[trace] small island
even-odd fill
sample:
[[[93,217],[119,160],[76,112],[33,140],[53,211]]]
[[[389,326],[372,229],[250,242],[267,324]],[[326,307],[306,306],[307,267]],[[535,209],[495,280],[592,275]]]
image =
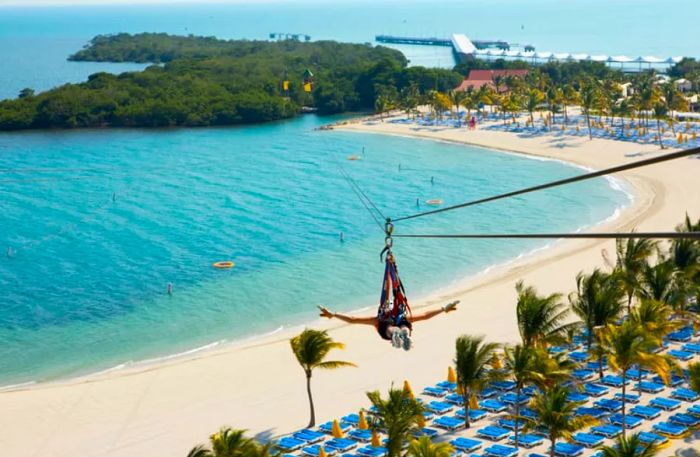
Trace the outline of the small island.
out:
[[[118,74],[95,73],[85,83],[64,85],[36,95],[31,89],[24,89],[17,99],[0,101],[0,130],[42,129],[46,128],[216,126],[264,122],[290,118],[310,109],[322,115],[372,110],[379,95],[408,88],[423,93],[433,90],[446,91],[458,85],[462,78],[456,71],[407,66],[408,62],[401,52],[386,47],[325,41],[319,42],[226,40],[204,37],[142,33],[97,36],[69,59],[75,61],[154,63],[143,71]]]

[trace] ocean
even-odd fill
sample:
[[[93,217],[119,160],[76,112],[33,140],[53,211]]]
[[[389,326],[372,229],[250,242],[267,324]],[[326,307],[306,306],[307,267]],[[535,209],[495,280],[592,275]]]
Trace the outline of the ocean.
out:
[[[367,134],[314,129],[337,118],[306,117],[258,126],[198,129],[45,131],[0,134],[0,365],[0,386],[64,378],[152,360],[303,324],[316,316],[316,305],[323,304],[338,310],[373,309],[377,302],[383,267],[379,260],[384,235],[351,190],[340,169],[345,169],[385,214],[395,217],[425,209],[424,200],[438,198],[450,204],[580,173],[570,165],[458,145]],[[460,31],[479,37],[527,41],[544,48],[597,52],[690,54],[695,29],[681,24],[693,15],[673,15],[674,25],[656,24],[654,41],[642,33],[661,7],[652,2],[615,2],[529,2],[504,1],[496,2],[359,2],[211,5],[20,8],[0,8],[0,97],[12,97],[23,87],[46,89],[69,81],[81,81],[94,71],[129,71],[142,65],[68,63],[64,58],[97,33],[159,31],[223,37],[265,38],[269,32],[307,33],[313,38],[368,42],[377,33],[439,35]],[[574,231],[613,216],[630,198],[616,183],[602,179],[396,225],[397,231],[454,233],[508,231]],[[410,298],[415,299],[546,245],[537,241],[398,240],[394,251]],[[411,60],[442,61],[432,49],[407,51]],[[229,259],[237,264],[230,270],[214,270],[212,263]],[[629,20],[623,40],[613,39]],[[689,11],[699,7],[689,2],[677,2]],[[348,154],[363,155],[360,161],[346,161]],[[578,15],[574,22],[555,20]],[[558,10],[545,21],[543,13]]]

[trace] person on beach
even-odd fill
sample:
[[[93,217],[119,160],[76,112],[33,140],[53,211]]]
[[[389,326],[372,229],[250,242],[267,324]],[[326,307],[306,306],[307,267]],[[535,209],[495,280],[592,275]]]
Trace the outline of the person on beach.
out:
[[[363,317],[346,315],[339,313],[335,313],[322,306],[317,307],[321,310],[320,316],[330,319],[334,318],[350,324],[370,325],[374,326],[382,339],[389,340],[396,349],[402,347],[406,351],[410,350],[412,346],[411,332],[413,328],[413,323],[430,319],[440,314],[454,311],[459,303],[458,299],[438,309],[426,311],[420,314],[410,316],[410,318],[403,313],[395,317],[388,313],[380,313],[376,316],[369,316]]]

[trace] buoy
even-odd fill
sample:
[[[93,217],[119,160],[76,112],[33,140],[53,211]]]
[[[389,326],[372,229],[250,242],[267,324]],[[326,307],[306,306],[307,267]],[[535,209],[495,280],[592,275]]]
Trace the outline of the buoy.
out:
[[[440,199],[430,199],[425,201],[425,203],[432,206],[438,206],[442,204],[444,200]]]
[[[235,266],[234,262],[230,261],[219,261],[221,262],[217,262],[212,265],[214,268],[221,269],[226,269],[231,268]]]
[[[361,157],[356,155],[351,155],[347,157],[347,160],[352,161],[356,161],[361,159]]]

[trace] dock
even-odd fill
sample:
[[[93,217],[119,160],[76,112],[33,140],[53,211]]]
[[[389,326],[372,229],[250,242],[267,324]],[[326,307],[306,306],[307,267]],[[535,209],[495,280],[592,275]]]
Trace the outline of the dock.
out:
[[[406,37],[390,35],[378,35],[374,38],[376,42],[390,44],[401,44],[431,46],[441,46],[452,47],[455,53],[462,55],[473,55],[476,50],[480,50],[495,49],[508,51],[513,47],[518,47],[519,45],[515,43],[511,43],[501,40],[472,40],[464,34],[454,33],[450,38],[430,37]],[[534,51],[534,47],[528,45],[524,47],[526,51]]]

